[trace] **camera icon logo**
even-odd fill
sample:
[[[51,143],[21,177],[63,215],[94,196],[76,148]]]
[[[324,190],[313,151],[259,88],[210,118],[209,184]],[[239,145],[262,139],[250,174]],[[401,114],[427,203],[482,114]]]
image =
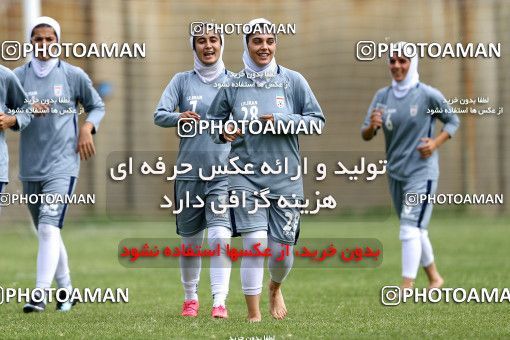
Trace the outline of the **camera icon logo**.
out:
[[[11,198],[10,193],[0,193],[0,207],[5,207],[10,205],[11,203]]]
[[[384,286],[381,290],[381,303],[386,306],[396,306],[400,304],[401,302],[401,290],[399,286]]]
[[[201,36],[205,34],[205,23],[201,22],[192,22],[190,25],[190,32],[191,36],[196,37]]]
[[[415,193],[409,192],[405,194],[404,202],[406,206],[411,207],[417,206],[419,203],[419,197],[418,193]]]
[[[1,47],[1,56],[3,60],[8,61],[16,61],[20,59],[21,58],[22,48],[21,43],[17,41],[3,41]]]
[[[376,57],[376,46],[375,42],[371,41],[359,41],[356,45],[356,56],[359,61],[370,61],[375,59]]]
[[[196,136],[197,132],[197,122],[192,118],[182,118],[178,120],[177,127],[177,132],[179,137],[184,138],[190,138]]]

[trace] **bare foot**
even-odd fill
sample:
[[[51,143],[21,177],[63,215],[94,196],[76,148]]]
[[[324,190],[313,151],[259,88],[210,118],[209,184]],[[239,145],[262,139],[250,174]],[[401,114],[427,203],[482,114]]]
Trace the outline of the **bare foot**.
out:
[[[247,317],[247,321],[250,323],[256,323],[261,322],[261,315],[260,313],[257,315],[258,314],[252,315],[249,314]]]
[[[440,276],[437,276],[437,277],[430,281],[429,280],[429,284],[428,288],[430,289],[435,288],[440,288],[442,287],[444,283],[444,279]]]
[[[271,280],[269,286],[269,293],[270,313],[274,318],[279,320],[284,319],[287,314],[287,310],[285,305],[283,296],[280,287],[281,283],[277,283]]]
[[[414,279],[403,277],[403,280],[401,285],[400,286],[401,289],[412,289],[414,286]]]
[[[426,273],[429,281],[429,285],[428,287],[429,289],[436,288],[441,288],[444,283],[443,279],[439,273],[434,262],[429,265],[430,266],[424,267],[424,269]]]
[[[251,323],[260,322],[261,320],[261,315],[259,306],[260,300],[260,294],[258,295],[245,295],[245,298],[247,305],[248,312],[247,321]]]

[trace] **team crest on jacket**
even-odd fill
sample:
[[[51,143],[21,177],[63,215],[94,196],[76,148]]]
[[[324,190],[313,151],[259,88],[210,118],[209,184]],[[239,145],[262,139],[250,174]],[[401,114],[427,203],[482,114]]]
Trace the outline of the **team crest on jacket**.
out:
[[[276,106],[279,108],[283,108],[285,105],[285,100],[283,96],[276,96]]]
[[[62,96],[63,90],[63,86],[61,85],[54,85],[54,95],[58,97]]]
[[[418,105],[411,105],[410,108],[410,116],[414,117],[415,116],[417,115],[418,111]]]

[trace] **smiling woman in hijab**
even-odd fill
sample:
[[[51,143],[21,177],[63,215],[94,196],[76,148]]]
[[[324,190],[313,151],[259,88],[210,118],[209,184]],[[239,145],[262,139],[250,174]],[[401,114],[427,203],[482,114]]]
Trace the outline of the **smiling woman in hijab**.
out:
[[[255,120],[266,122],[297,124],[299,123],[323,125],[325,121],[322,111],[309,85],[301,74],[277,64],[275,57],[277,46],[277,38],[270,30],[271,24],[268,20],[260,18],[250,21],[251,33],[243,37],[244,50],[243,54],[244,70],[240,73],[232,84],[246,84],[246,86],[233,86],[222,88],[212,103],[207,115],[207,119],[220,123],[231,119],[242,123]],[[269,309],[272,316],[277,319],[282,319],[288,314],[280,287],[291,270],[293,263],[293,246],[298,241],[300,221],[300,210],[295,207],[280,207],[277,200],[281,197],[294,200],[304,199],[302,178],[295,180],[291,179],[292,175],[285,173],[269,176],[256,171],[253,175],[238,174],[229,176],[229,189],[239,202],[246,200],[246,205],[233,208],[233,224],[235,231],[243,236],[243,249],[250,250],[259,243],[260,250],[266,247],[273,250],[268,262],[271,279],[269,283]],[[232,149],[230,157],[240,157],[236,163],[240,168],[253,163],[253,169],[260,169],[264,162],[274,165],[277,160],[288,159],[289,169],[297,169],[301,164],[298,135],[293,133],[277,134],[242,134],[240,129],[231,133],[227,129],[221,134],[217,133],[213,137],[216,143],[230,143]],[[248,311],[248,322],[261,322],[259,302],[263,284],[264,264],[264,257],[243,257],[241,263],[241,281]],[[280,262],[276,259],[284,248],[290,251]],[[269,207],[259,207],[258,202],[263,195]]]
[[[48,53],[39,53],[31,61],[14,70],[29,99],[39,102],[34,107],[35,116],[27,127],[21,131],[20,150],[20,177],[25,195],[51,195],[62,198],[73,194],[79,172],[80,160],[87,160],[96,153],[92,135],[96,133],[105,111],[103,102],[94,88],[91,81],[84,71],[57,58],[51,58]],[[53,204],[48,200],[35,204],[28,203],[28,207],[37,231],[39,245],[37,259],[36,287],[43,289],[49,288],[55,278],[58,287],[72,290],[67,253],[60,233],[68,205],[59,203]],[[47,52],[51,44],[61,42],[60,26],[57,21],[49,17],[39,17],[29,26],[30,40],[32,44]],[[46,304],[45,295],[28,302],[23,308],[24,312],[44,311]],[[87,115],[84,125],[78,128],[78,102],[82,105]],[[72,301],[57,304],[57,311],[67,311],[71,309]]]
[[[432,204],[414,201],[414,196],[423,194],[432,195],[436,192],[439,173],[438,154],[437,149],[454,135],[460,124],[459,119],[446,103],[443,95],[438,90],[419,81],[418,66],[418,56],[404,57],[405,43],[401,42],[395,46],[402,53],[395,53],[389,57],[389,68],[393,84],[377,91],[369,108],[361,130],[363,140],[371,140],[381,127],[385,137],[389,186],[395,209],[400,221],[400,239],[402,243],[402,288],[412,288],[420,265],[423,267],[428,277],[430,288],[442,287],[443,280],[436,267],[431,243],[427,233],[432,211]],[[440,133],[435,137],[435,124],[437,118],[444,124]],[[429,110],[439,109],[440,113],[430,115]]]
[[[227,199],[228,178],[224,175],[217,175],[211,180],[203,180],[199,170],[209,177],[212,167],[225,166],[230,149],[229,145],[220,145],[213,143],[208,134],[198,133],[194,136],[183,136],[180,141],[177,163],[179,167],[185,163],[192,165],[191,171],[177,176],[174,188],[176,201],[185,202],[185,197],[191,197],[195,206],[198,202],[197,195],[206,204],[200,208],[195,208],[190,205],[178,207],[181,211],[176,217],[177,232],[182,238],[183,244],[197,246],[202,245],[205,229],[208,228],[208,240],[210,249],[215,249],[219,245],[221,249],[221,256],[212,256],[210,264],[210,275],[213,304],[211,315],[215,318],[227,318],[226,299],[228,294],[231,263],[226,253],[226,246],[229,242],[232,234],[229,213],[217,214],[212,211],[211,205],[218,206]],[[194,59],[194,70],[178,73],[174,76],[164,91],[154,114],[154,123],[161,127],[180,127],[179,119],[186,124],[192,123],[196,125],[205,115],[218,90],[213,84],[226,82],[227,74],[222,58],[224,47],[224,37],[209,31],[202,35],[189,37]],[[201,268],[201,257],[180,257],[181,279],[184,289],[184,302],[182,308],[182,316],[194,317],[198,316],[199,304],[197,293]],[[183,127],[179,132],[180,137],[184,131]]]

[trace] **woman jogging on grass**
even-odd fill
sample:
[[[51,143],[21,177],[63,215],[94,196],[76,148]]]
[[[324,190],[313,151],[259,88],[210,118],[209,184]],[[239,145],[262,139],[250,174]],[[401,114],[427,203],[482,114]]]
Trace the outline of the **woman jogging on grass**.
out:
[[[442,287],[443,280],[436,267],[431,243],[428,236],[428,227],[433,207],[430,203],[414,201],[414,195],[432,195],[436,192],[439,173],[438,154],[437,149],[454,135],[459,126],[459,119],[445,102],[444,96],[436,89],[419,81],[417,56],[410,58],[404,56],[405,43],[399,43],[397,47],[401,53],[390,55],[388,64],[392,80],[392,84],[377,91],[369,108],[361,130],[362,138],[367,141],[373,139],[381,127],[385,137],[389,186],[395,209],[400,221],[400,239],[402,243],[402,288],[409,288],[413,286],[420,264],[428,276],[430,288]],[[435,124],[437,118],[444,124],[440,133],[435,136]],[[430,110],[437,110],[438,114],[431,114]]]
[[[226,299],[228,294],[231,262],[227,256],[225,248],[232,234],[229,213],[217,214],[210,209],[212,204],[219,205],[227,199],[228,177],[218,175],[210,180],[205,180],[200,176],[199,169],[209,177],[212,166],[225,165],[230,149],[228,145],[218,145],[212,142],[208,134],[197,133],[194,137],[181,136],[177,165],[187,163],[192,165],[192,171],[177,176],[174,189],[177,202],[184,199],[188,194],[194,206],[198,202],[197,195],[205,204],[203,208],[186,207],[176,216],[177,232],[185,245],[202,246],[205,230],[208,229],[208,241],[211,249],[221,246],[221,256],[211,256],[210,271],[211,287],[213,299],[212,316],[216,318],[227,318]],[[174,76],[164,91],[154,114],[154,123],[161,127],[179,127],[178,121],[197,124],[205,115],[218,90],[215,84],[225,82],[228,76],[222,58],[224,43],[224,37],[209,30],[202,35],[189,37],[194,59],[194,70],[178,73]],[[197,294],[201,268],[201,258],[180,256],[181,279],[185,294],[182,309],[182,316],[198,317],[199,303]]]

